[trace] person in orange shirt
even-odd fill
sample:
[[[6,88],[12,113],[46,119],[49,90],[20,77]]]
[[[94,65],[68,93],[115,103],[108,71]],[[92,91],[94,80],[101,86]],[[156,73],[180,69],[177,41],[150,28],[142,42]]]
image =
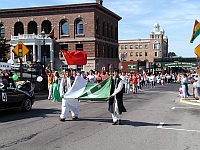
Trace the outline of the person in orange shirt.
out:
[[[48,78],[48,92],[49,90],[48,95],[48,100],[54,99],[53,98],[53,84],[52,86],[54,76],[51,69],[47,69],[46,67],[46,74]]]
[[[137,91],[138,77],[135,75],[137,74],[134,74],[131,79],[132,86],[132,90],[134,94],[138,92]]]

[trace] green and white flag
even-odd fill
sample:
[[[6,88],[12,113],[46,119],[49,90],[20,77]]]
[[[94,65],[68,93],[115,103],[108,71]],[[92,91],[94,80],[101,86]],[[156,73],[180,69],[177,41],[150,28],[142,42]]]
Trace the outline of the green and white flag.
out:
[[[71,89],[64,95],[64,98],[74,98],[84,100],[101,101],[108,101],[110,95],[111,81],[111,76],[105,80],[97,84],[95,83],[89,82],[86,80],[78,76],[75,79],[74,84],[73,84]]]
[[[86,87],[83,92],[79,97],[79,99],[89,100],[96,101],[106,101],[108,100],[110,95],[111,81],[111,75],[110,77],[103,81],[99,83],[92,86],[91,86],[89,81],[86,86]]]

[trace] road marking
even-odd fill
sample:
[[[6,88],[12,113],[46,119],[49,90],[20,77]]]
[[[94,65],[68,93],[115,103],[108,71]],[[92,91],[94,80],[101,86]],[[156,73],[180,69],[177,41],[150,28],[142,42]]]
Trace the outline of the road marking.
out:
[[[171,128],[163,127],[164,123],[165,122],[160,122],[158,126],[157,127],[157,128],[166,130],[170,130],[181,131],[193,132],[197,132],[200,133],[200,131],[198,130],[193,130],[183,129],[179,128],[181,129],[175,128]]]
[[[162,128],[162,127],[164,123],[165,122],[160,122],[160,124],[156,127],[158,128]]]
[[[173,107],[171,108],[172,110],[182,108],[180,109],[184,109],[191,108],[198,109],[200,108],[190,107]]]
[[[180,101],[180,102],[188,104],[200,106],[200,103],[198,102],[194,102],[190,101],[193,99],[189,100],[190,99],[185,100],[181,98]]]

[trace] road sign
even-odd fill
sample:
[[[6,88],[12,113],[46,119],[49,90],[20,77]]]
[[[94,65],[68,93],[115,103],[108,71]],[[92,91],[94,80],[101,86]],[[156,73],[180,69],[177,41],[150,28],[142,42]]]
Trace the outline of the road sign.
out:
[[[29,51],[29,50],[20,40],[13,50],[13,52],[17,57],[18,55],[19,59],[22,59]]]
[[[200,44],[194,49],[194,53],[199,57],[200,57]]]

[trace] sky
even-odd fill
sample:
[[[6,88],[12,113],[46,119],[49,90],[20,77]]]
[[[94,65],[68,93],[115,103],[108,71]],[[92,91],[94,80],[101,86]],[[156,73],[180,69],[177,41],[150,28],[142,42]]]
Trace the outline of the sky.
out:
[[[164,29],[165,34],[168,38],[169,42],[169,52],[175,52],[178,56],[187,57],[197,57],[194,53],[194,49],[200,42],[200,36],[195,39],[193,43],[190,43],[190,39],[192,32],[194,24],[195,19],[200,20],[200,4],[199,0],[103,0],[103,6],[112,11],[118,15],[123,18],[119,22],[119,40],[127,40],[141,38],[149,38],[149,35],[152,30],[155,23],[159,24],[161,29]],[[38,7],[43,6],[66,5],[70,4],[91,3],[95,3],[96,0],[1,0],[0,9],[11,9],[15,8]]]

